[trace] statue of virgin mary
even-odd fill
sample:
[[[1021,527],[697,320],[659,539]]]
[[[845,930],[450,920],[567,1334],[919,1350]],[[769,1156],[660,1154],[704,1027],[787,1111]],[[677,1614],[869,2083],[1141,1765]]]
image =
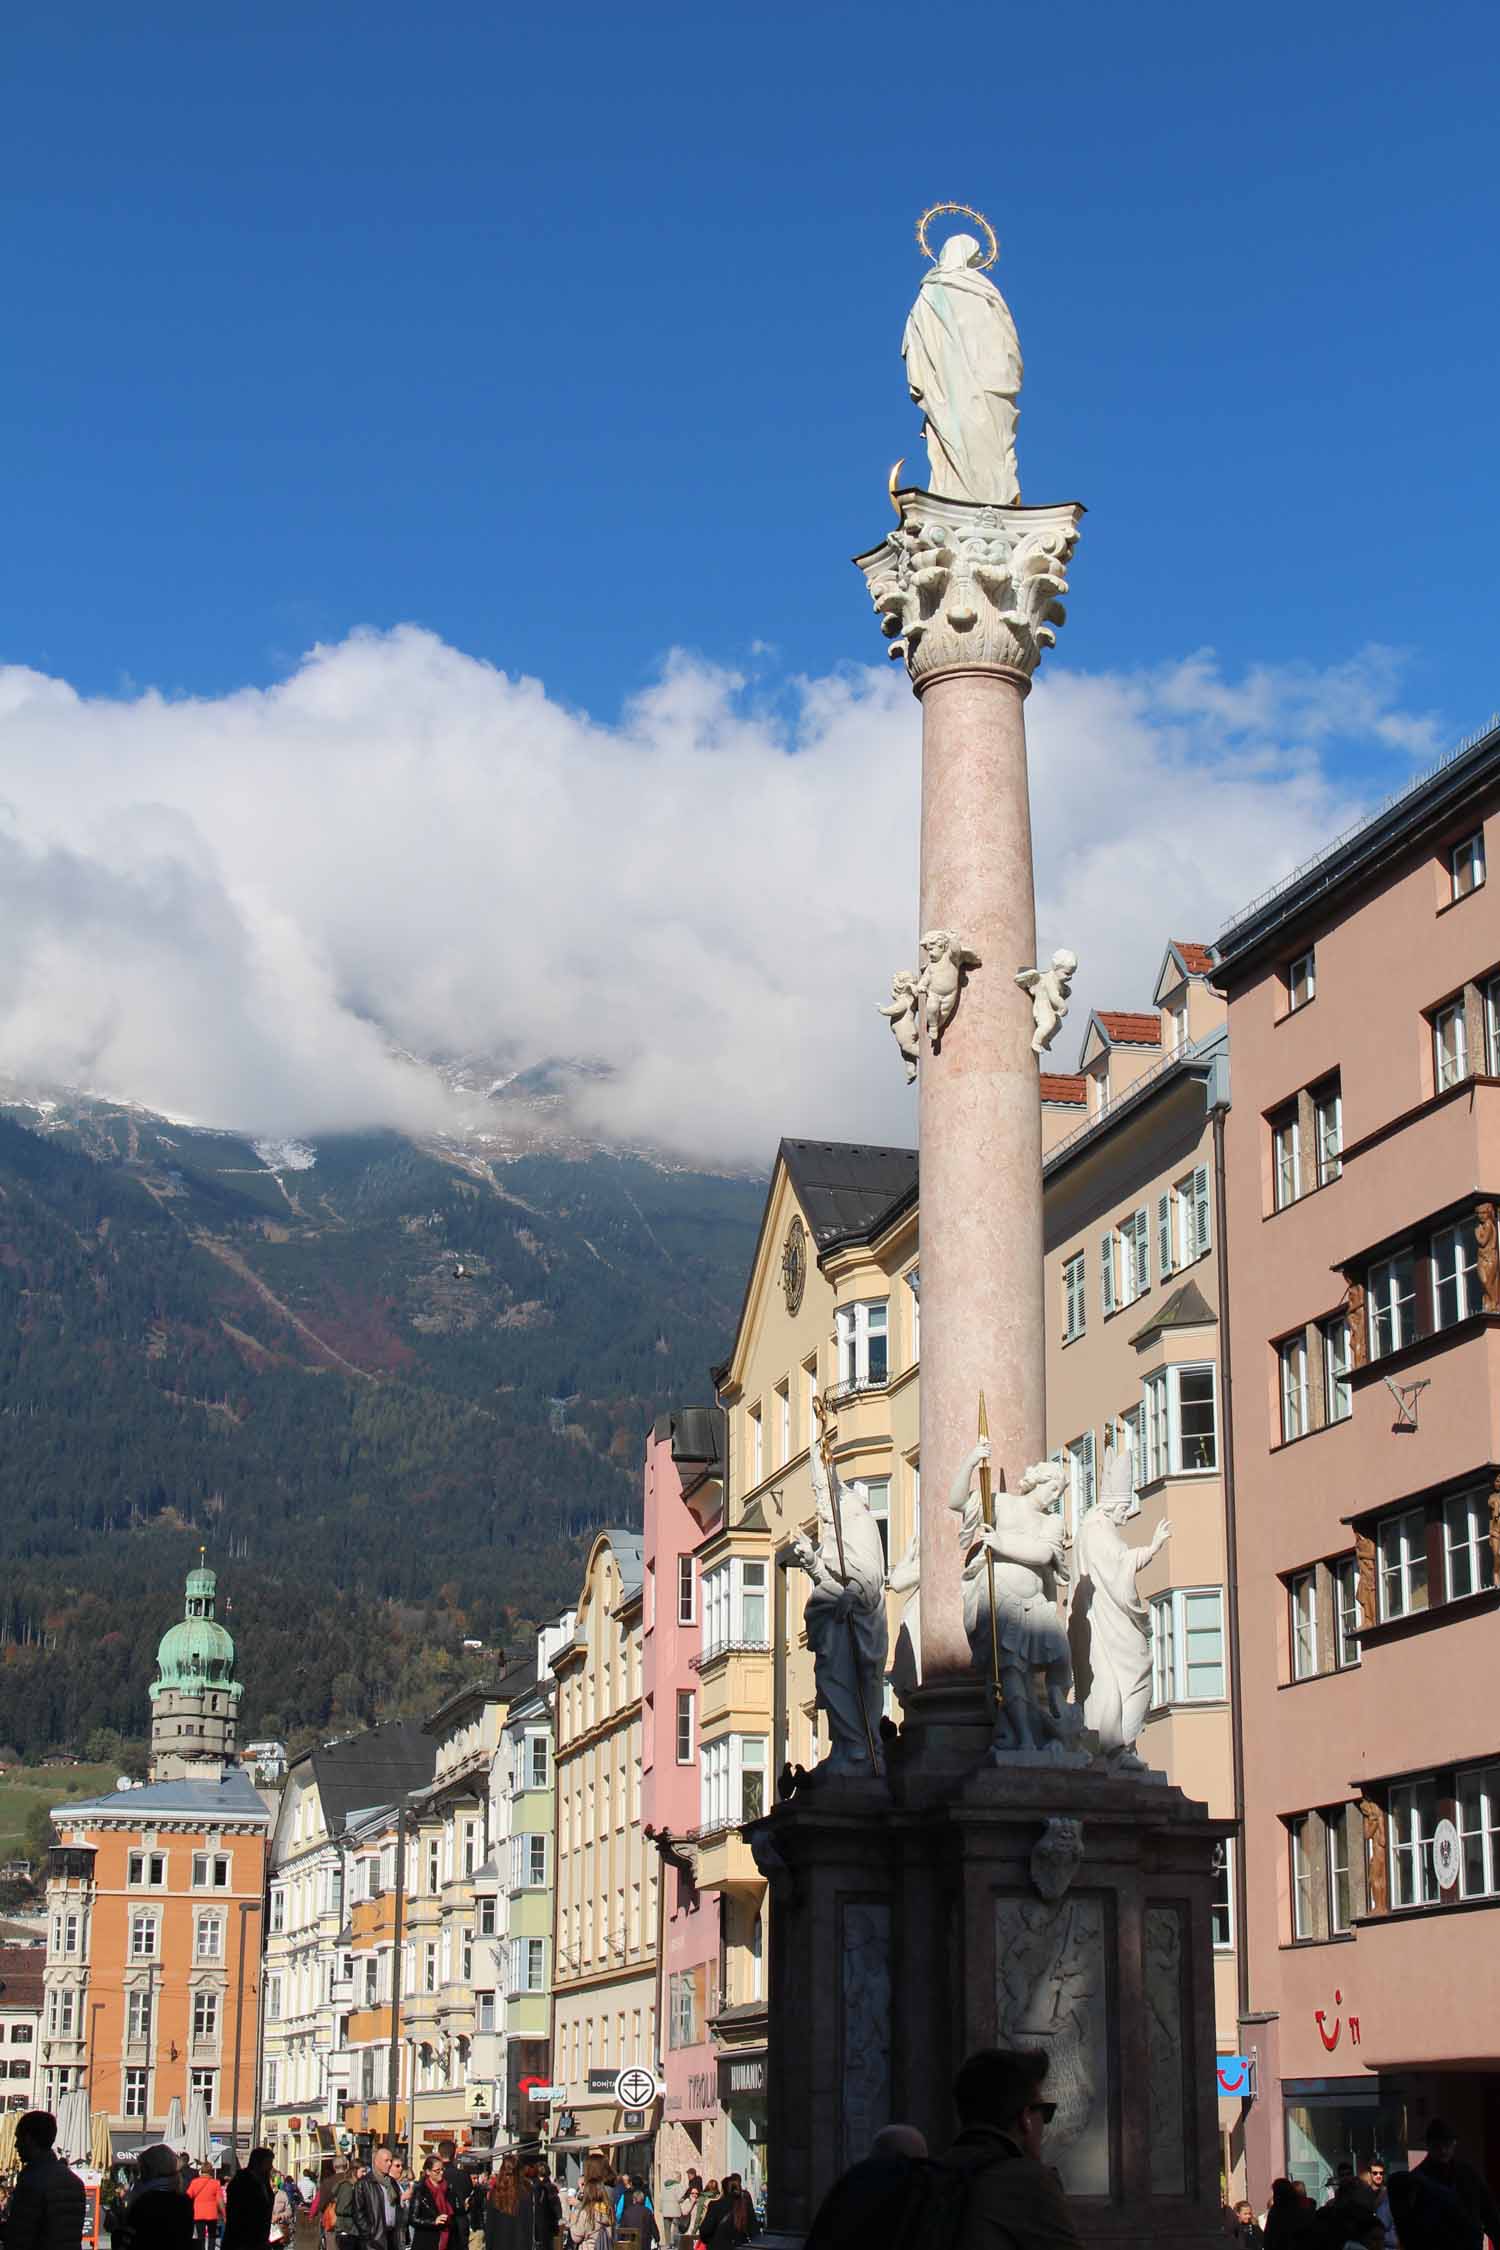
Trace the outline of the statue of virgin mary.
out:
[[[932,494],[994,505],[1014,505],[1020,500],[1014,439],[1023,366],[1016,328],[1003,296],[978,268],[982,250],[975,236],[957,232],[948,238],[928,271],[906,325],[902,348],[910,394],[924,412]]]

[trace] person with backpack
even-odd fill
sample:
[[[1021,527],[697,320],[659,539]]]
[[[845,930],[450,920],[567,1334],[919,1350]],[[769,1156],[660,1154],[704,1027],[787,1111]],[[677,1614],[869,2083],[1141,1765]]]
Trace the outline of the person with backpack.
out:
[[[894,2123],[877,2132],[868,2156],[859,2160],[833,2184],[816,2213],[807,2238],[806,2250],[864,2250],[887,2237],[892,2212],[903,2210],[911,2203],[914,2181],[928,2154],[925,2138],[915,2127]]]
[[[1049,2059],[1042,2051],[983,2050],[968,2057],[959,2070],[952,2091],[961,2128],[951,2148],[933,2171],[933,2184],[925,2188],[930,2206],[956,2206],[956,2223],[942,2239],[965,2244],[965,2250],[1081,2250],[1081,2242],[1055,2171],[1042,2161],[1043,2138],[1056,2106],[1042,2097]]]
[[[271,2151],[261,2146],[251,2151],[244,2167],[233,2175],[226,2192],[226,2212],[222,2250],[268,2250],[274,2202],[272,2179],[273,2159]]]
[[[77,2250],[85,2229],[86,2193],[82,2179],[55,2155],[56,2119],[50,2112],[30,2111],[21,2116],[16,2127],[16,2149],[21,2167],[7,2210],[4,2236],[5,2250]]]
[[[180,2182],[178,2153],[165,2143],[142,2149],[137,2162],[137,2181],[126,2203],[124,2236],[130,2250],[194,2250],[194,2209]]]

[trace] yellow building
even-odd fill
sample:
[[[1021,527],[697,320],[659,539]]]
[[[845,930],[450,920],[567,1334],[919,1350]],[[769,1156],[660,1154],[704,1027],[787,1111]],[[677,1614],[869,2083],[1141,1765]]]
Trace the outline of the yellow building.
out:
[[[631,2109],[616,2099],[616,2080],[628,2066],[653,2070],[657,2054],[658,1856],[641,1828],[643,1542],[641,1533],[610,1530],[599,1533],[588,1557],[573,1636],[551,1659],[556,1688],[553,1993],[551,2030],[552,2150],[566,2158],[573,2176],[589,2146],[608,2146],[619,2168],[649,2174],[659,2103]]]
[[[699,1706],[701,1794],[698,1887],[721,1893],[723,1944],[721,1988],[709,2025],[719,2051],[719,2097],[728,2122],[728,2165],[763,2186],[767,2056],[765,1883],[738,1828],[770,1805],[776,1777],[787,1764],[812,1765],[822,1750],[804,1622],[807,1578],[790,1563],[792,1539],[817,1525],[808,1465],[816,1396],[831,1408],[833,1460],[844,1483],[861,1485],[894,1559],[903,1553],[915,1532],[919,1502],[918,1418],[919,1282],[916,1261],[916,1159],[911,1151],[786,1140],[779,1148],[733,1348],[715,1378],[727,1418],[726,1504],[697,1549],[703,1600]],[[908,1656],[900,1637],[902,1603],[891,1598],[892,1673],[898,1682]]]

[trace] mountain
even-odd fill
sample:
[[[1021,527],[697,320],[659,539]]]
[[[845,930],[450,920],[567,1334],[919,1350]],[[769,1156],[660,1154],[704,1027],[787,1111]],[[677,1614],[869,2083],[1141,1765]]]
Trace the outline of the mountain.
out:
[[[709,1367],[731,1332],[764,1196],[761,1180],[705,1173],[548,1134],[551,1083],[484,1085],[483,1066],[457,1065],[502,1113],[482,1129],[424,1143],[386,1132],[271,1143],[182,1125],[122,1104],[67,1095],[0,1097],[0,1738],[30,1757],[105,1729],[140,1735],[154,1650],[200,1542],[220,1574],[240,1652],[246,1735],[330,1731],[431,1702],[477,1659],[466,1640],[492,1651],[571,1599],[589,1535],[607,1521],[638,1521],[642,1437],[662,1404],[707,1396]]]

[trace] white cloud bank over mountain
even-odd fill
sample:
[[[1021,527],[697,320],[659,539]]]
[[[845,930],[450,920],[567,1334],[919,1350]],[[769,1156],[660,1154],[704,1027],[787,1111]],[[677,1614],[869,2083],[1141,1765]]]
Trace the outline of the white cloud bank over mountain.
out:
[[[743,681],[680,654],[611,727],[408,626],[314,649],[284,682],[215,699],[89,698],[24,667],[0,668],[0,1072],[84,1086],[199,1120],[277,1136],[376,1124],[439,1129],[450,1114],[440,1085],[391,1056],[386,1033],[416,1053],[506,1052],[517,1065],[576,1055],[611,1065],[580,1122],[702,1158],[766,1160],[781,1132],[903,1141],[914,1132],[914,1106],[876,1004],[915,940],[919,712],[897,668],[841,671],[768,701]],[[1402,709],[1397,659],[1379,648],[1326,671],[1262,670],[1231,681],[1209,653],[1136,674],[1044,673],[1029,703],[1041,950],[1072,944],[1084,966],[1052,1066],[1071,1068],[1088,1005],[1143,1006],[1166,937],[1212,938],[1229,913],[1348,821],[1364,801],[1329,770],[1340,748],[1376,749],[1367,794],[1377,795],[1442,746],[1433,720]]]

